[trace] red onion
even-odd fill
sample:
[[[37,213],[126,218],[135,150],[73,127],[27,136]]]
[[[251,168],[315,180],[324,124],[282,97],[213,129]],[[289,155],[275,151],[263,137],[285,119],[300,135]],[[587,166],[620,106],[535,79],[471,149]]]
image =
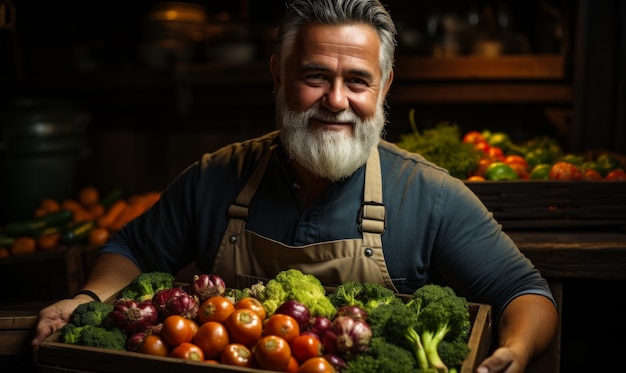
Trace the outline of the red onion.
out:
[[[109,319],[112,324],[122,330],[128,335],[147,330],[150,327],[157,323],[158,317],[158,313],[155,307],[150,300],[139,302],[133,300],[121,298],[115,301],[113,310],[109,314]]]
[[[370,327],[365,322],[354,319],[348,316],[338,316],[333,321],[330,327],[326,330],[322,336],[322,342],[326,351],[336,353],[363,352],[368,348],[372,333]]]
[[[226,286],[224,280],[220,276],[213,274],[202,274],[198,275],[194,275],[192,283],[189,284],[186,291],[191,295],[197,298],[196,300],[198,304],[202,304],[207,299],[214,296],[220,296],[224,294],[226,290]]]
[[[317,317],[312,318],[308,325],[306,326],[305,330],[311,331],[319,336],[322,336],[325,331],[329,328],[331,324],[331,320],[325,317],[321,316],[317,316]]]
[[[338,354],[332,353],[325,353],[323,356],[335,369],[338,372],[347,367],[347,364],[344,359],[339,356]]]
[[[354,305],[349,305],[338,308],[336,316],[348,316],[353,318],[353,319],[362,321],[366,322],[368,316],[366,311],[359,307]]]
[[[136,352],[139,350],[139,346],[140,346],[144,339],[149,333],[145,331],[141,331],[143,332],[137,332],[130,335],[127,340],[126,345],[126,350]]]
[[[292,317],[297,321],[299,325],[301,330],[305,330],[308,326],[311,320],[311,315],[309,309],[303,304],[297,301],[293,300],[288,300],[280,305],[276,310],[275,313],[288,315]]]
[[[156,308],[158,312],[161,319],[165,319],[165,310],[168,302],[171,298],[182,295],[182,294],[186,294],[182,288],[177,287],[173,288],[163,289],[154,294],[152,298],[152,303]]]
[[[199,311],[199,306],[195,298],[183,291],[168,299],[164,309],[163,313],[165,317],[172,315],[179,315],[192,320],[196,319]]]

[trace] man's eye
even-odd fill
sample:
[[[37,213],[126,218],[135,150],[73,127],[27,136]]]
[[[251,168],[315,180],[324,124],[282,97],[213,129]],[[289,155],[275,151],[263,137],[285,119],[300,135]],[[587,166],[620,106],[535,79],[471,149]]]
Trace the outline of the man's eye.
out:
[[[361,85],[368,85],[368,84],[365,80],[358,78],[352,78],[345,81],[350,84]]]
[[[325,77],[321,74],[310,74],[306,76],[305,79],[310,80],[323,80],[324,78]]]

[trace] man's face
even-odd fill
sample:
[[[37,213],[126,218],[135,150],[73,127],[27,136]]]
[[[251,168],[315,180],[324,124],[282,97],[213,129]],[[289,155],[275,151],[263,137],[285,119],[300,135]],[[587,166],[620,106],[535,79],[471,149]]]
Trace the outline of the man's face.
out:
[[[282,139],[291,157],[314,174],[334,181],[347,177],[364,164],[372,149],[377,144],[385,122],[383,103],[389,84],[383,85],[379,57],[380,41],[374,28],[362,25],[337,26],[319,25],[308,25],[303,27],[295,44],[295,49],[287,55],[281,71],[275,60],[272,67],[277,86],[277,113]]]

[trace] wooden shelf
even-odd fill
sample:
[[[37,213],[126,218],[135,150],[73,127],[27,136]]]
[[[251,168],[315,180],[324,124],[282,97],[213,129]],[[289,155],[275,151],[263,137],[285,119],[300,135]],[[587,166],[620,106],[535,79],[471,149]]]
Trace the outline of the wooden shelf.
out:
[[[461,56],[452,58],[418,57],[400,56],[396,62],[395,73],[396,79],[401,81],[412,80],[438,81],[443,80],[563,80],[565,76],[565,60],[563,55],[556,54],[552,55],[509,55],[494,57]]]

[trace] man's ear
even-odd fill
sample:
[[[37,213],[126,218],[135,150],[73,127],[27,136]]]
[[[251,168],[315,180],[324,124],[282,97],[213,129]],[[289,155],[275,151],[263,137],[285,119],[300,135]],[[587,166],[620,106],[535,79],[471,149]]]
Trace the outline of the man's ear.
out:
[[[280,85],[280,61],[278,57],[274,54],[272,54],[270,58],[270,69],[273,81],[274,87],[274,92]]]
[[[386,97],[391,86],[393,81],[394,75],[394,70],[392,69],[389,74],[389,76],[383,88],[383,96],[381,97]]]

